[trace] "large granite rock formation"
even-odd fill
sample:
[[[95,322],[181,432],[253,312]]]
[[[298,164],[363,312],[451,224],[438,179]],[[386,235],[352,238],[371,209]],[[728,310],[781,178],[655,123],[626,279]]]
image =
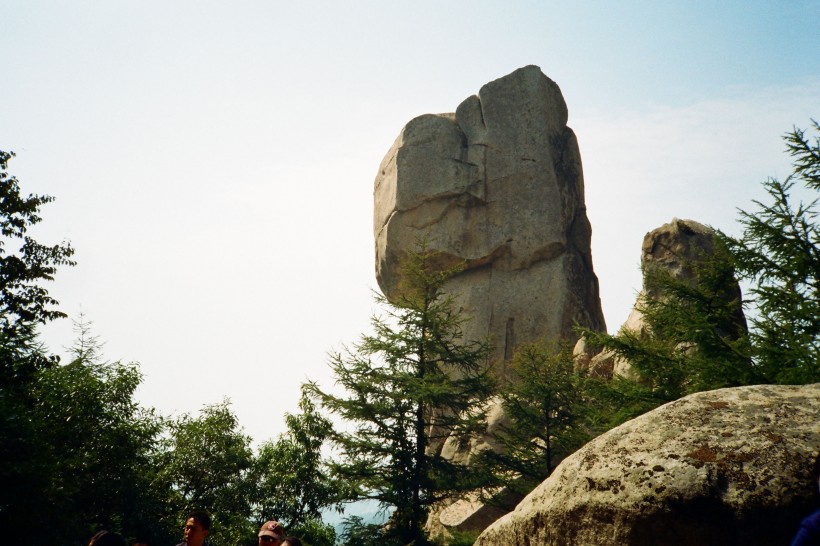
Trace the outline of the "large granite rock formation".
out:
[[[820,384],[800,386],[751,386],[697,393],[663,406],[607,432],[564,460],[551,476],[522,501],[518,507],[485,530],[475,544],[481,546],[502,544],[535,546],[584,545],[768,546],[788,543],[800,520],[820,501],[811,467],[820,450]]]
[[[453,114],[425,115],[413,119],[405,126],[382,162],[375,183],[375,206],[376,272],[379,285],[388,300],[395,297],[400,278],[402,257],[423,237],[429,240],[428,249],[441,253],[442,268],[464,262],[467,268],[444,287],[472,320],[464,326],[465,339],[490,338],[496,348],[494,356],[501,362],[510,358],[516,345],[546,338],[576,340],[572,328],[575,323],[601,330],[605,328],[590,251],[591,229],[586,215],[581,161],[576,138],[567,124],[567,108],[558,86],[534,66],[527,66],[482,87],[478,95],[467,98]]]

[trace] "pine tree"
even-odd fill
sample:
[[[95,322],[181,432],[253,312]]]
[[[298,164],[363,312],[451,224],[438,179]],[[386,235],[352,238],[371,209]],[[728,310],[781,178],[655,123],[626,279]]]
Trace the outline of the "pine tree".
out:
[[[820,135],[810,138],[801,130],[796,128],[784,136],[788,153],[794,158],[793,172],[784,182],[771,178],[762,183],[771,200],[770,204],[755,200],[757,211],[739,210],[742,235],[736,238],[717,230],[713,255],[687,265],[695,274],[695,282],[682,281],[661,270],[644,270],[645,284],[653,297],[644,297],[637,303],[648,327],[647,335],[624,329],[615,336],[583,330],[590,342],[609,349],[628,361],[639,377],[638,383],[616,379],[605,394],[619,405],[618,420],[626,419],[687,394],[710,389],[760,383],[796,384],[820,381],[820,226],[817,222],[817,193],[820,189]],[[745,300],[726,291],[734,279],[751,283]],[[811,199],[795,205],[791,195],[800,182]],[[744,308],[747,312],[749,327],[737,317]],[[820,134],[820,124],[813,122],[814,130]]]
[[[735,267],[741,276],[752,283],[750,295],[754,305],[750,318],[755,361],[767,382],[794,384],[820,381],[820,226],[817,222],[817,207],[820,188],[820,124],[812,121],[816,134],[812,140],[802,130],[795,128],[784,136],[789,154],[794,158],[792,174],[783,181],[771,178],[762,184],[772,201],[768,204],[756,200],[757,210],[752,212],[740,211],[740,222],[744,229],[739,239],[722,235],[734,258]],[[795,205],[791,194],[798,182],[803,185],[810,201]]]
[[[693,392],[760,382],[761,378],[753,364],[750,343],[731,254],[717,237],[711,254],[685,264],[694,278],[680,279],[661,267],[648,267],[643,270],[645,290],[636,304],[647,326],[646,332],[638,332],[624,328],[615,336],[585,330],[584,335],[594,344],[605,347],[627,360],[640,379],[637,385],[617,382],[612,385],[634,408],[623,411],[623,417],[630,418],[659,405]]]
[[[409,256],[404,266],[400,298],[391,304],[381,295],[375,299],[387,309],[387,317],[373,317],[374,333],[363,336],[353,349],[331,355],[331,365],[337,382],[346,392],[345,396],[322,391],[315,383],[308,386],[324,407],[347,421],[351,429],[334,433],[333,437],[343,459],[333,467],[337,475],[349,481],[355,488],[353,499],[375,499],[392,512],[385,540],[397,540],[401,543],[425,544],[423,528],[429,507],[434,503],[472,486],[469,469],[444,459],[435,448],[449,437],[464,441],[483,428],[482,402],[490,395],[492,388],[488,367],[489,346],[485,341],[463,340],[461,324],[465,321],[441,287],[454,271],[436,271],[433,266],[436,256],[422,248]]]
[[[596,402],[590,398],[588,386],[592,380],[582,371],[575,369],[571,349],[566,347],[558,348],[549,344],[537,343],[523,346],[516,351],[510,364],[512,378],[499,393],[506,419],[493,437],[501,449],[481,451],[475,464],[488,470],[489,476],[487,482],[490,502],[506,503],[506,494],[510,492],[525,495],[550,475],[557,465],[599,432],[595,419]],[[499,487],[503,494],[500,498],[493,498]]]

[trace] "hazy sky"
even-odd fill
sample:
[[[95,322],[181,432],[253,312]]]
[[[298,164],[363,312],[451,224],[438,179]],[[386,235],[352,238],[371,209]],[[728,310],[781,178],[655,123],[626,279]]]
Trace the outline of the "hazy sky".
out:
[[[784,177],[790,172],[781,134],[820,116],[820,0],[788,0],[563,2],[553,1],[318,2],[134,0],[64,1],[0,0],[0,149],[18,153],[9,166],[27,192],[52,194],[58,200],[42,209],[45,220],[35,234],[43,243],[70,239],[79,265],[60,272],[50,291],[74,319],[82,311],[92,322],[110,360],[139,361],[146,378],[138,393],[141,402],[169,415],[193,411],[228,396],[246,431],[260,442],[283,431],[283,412],[295,411],[301,383],[310,378],[329,386],[326,354],[368,331],[375,281],[372,224],[372,187],[379,163],[406,122],[423,113],[449,112],[486,83],[529,63],[537,65],[562,88],[583,157],[594,261],[608,327],[614,332],[626,317],[640,283],[638,265],[643,234],[676,217],[694,219],[733,232],[736,228],[736,207],[750,208],[766,176]],[[56,353],[73,342],[70,320],[48,326],[43,338]]]

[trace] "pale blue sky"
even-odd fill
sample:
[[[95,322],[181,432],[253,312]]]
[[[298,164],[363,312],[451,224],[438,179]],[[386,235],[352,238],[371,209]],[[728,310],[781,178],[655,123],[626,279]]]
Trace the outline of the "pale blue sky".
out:
[[[638,263],[643,234],[677,215],[734,230],[736,208],[760,196],[760,180],[789,173],[780,135],[820,115],[820,1],[471,2],[77,1],[0,0],[0,149],[18,152],[10,167],[27,191],[54,194],[58,200],[45,208],[41,239],[69,238],[77,250],[78,267],[61,272],[51,291],[73,317],[83,310],[106,342],[108,358],[139,361],[146,376],[139,393],[142,402],[166,413],[190,411],[228,396],[247,431],[259,442],[283,430],[282,412],[295,409],[299,383],[310,377],[327,383],[326,352],[352,342],[368,328],[373,288],[372,183],[380,161],[407,120],[424,113],[450,111],[485,83],[530,63],[537,65],[562,88],[584,161],[588,210],[593,229],[593,256],[609,330],[615,330],[626,317],[640,282]],[[69,322],[49,327],[44,337],[57,352],[73,338]]]

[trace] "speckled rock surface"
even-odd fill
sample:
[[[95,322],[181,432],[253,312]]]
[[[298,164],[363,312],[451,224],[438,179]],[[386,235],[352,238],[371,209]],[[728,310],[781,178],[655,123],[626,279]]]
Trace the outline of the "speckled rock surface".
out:
[[[756,386],[717,390],[695,394],[665,405],[620,426],[599,437],[562,462],[556,471],[514,509],[483,532],[475,545],[603,545],[611,546],[668,545],[695,546],[724,545],[787,545],[801,518],[820,501],[810,469],[820,450],[820,384],[800,386]]]
[[[377,281],[387,299],[395,299],[401,276],[401,263],[406,252],[416,250],[419,237],[428,237],[428,249],[438,252],[442,267],[464,264],[465,270],[448,281],[444,289],[456,299],[457,305],[471,320],[463,325],[465,339],[491,339],[501,372],[517,346],[546,338],[576,341],[575,323],[598,330],[605,329],[590,247],[591,229],[586,213],[581,158],[576,137],[567,125],[568,111],[559,87],[535,66],[526,66],[481,87],[479,93],[464,100],[454,114],[422,115],[408,122],[381,163],[374,185],[374,224]]]

